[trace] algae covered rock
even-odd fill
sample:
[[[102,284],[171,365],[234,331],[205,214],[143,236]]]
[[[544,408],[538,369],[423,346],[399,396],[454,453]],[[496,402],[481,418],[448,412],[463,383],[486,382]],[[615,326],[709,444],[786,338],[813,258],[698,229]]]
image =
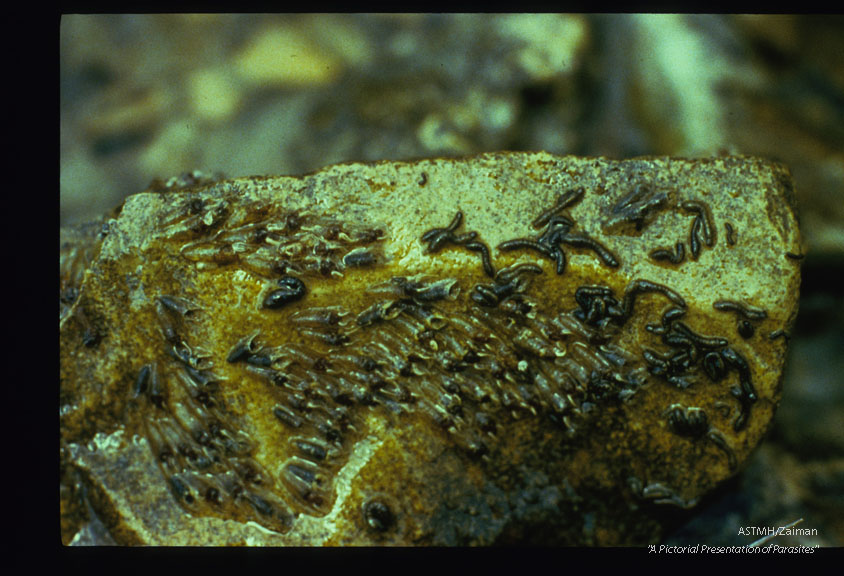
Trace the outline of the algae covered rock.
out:
[[[466,159],[336,165],[306,176],[171,180],[130,198],[102,223],[62,234],[60,360],[62,533],[72,543],[91,517],[99,518],[117,543],[168,545],[479,545],[524,542],[599,545],[636,544],[658,540],[667,510],[691,508],[705,493],[736,472],[765,434],[780,397],[780,375],[797,306],[801,249],[787,168],[748,156],[701,159],[641,158],[624,161],[533,153],[495,153]]]

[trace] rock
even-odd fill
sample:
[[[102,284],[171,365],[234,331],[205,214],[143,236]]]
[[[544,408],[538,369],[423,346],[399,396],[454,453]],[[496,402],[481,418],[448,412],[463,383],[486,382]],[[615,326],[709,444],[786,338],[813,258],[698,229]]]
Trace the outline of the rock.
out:
[[[62,541],[87,542],[103,526],[117,544],[188,545],[480,545],[522,542],[591,545],[655,543],[673,510],[685,510],[737,471],[764,436],[781,395],[780,380],[789,334],[796,315],[802,251],[789,172],[781,165],[750,157],[601,159],[553,156],[545,153],[492,153],[466,159],[336,165],[303,177],[183,178],[130,197],[105,223],[64,235],[60,327]]]

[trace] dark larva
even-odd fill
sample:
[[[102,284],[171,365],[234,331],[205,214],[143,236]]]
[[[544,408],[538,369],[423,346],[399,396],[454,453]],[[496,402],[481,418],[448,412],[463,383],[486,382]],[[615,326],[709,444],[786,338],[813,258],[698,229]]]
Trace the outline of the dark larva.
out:
[[[650,185],[639,184],[631,191],[618,200],[611,208],[612,222],[629,222],[634,224],[637,231],[642,230],[647,217],[665,204],[668,198],[667,193],[663,191],[657,192]]]
[[[274,416],[280,421],[286,425],[293,428],[299,428],[303,424],[303,420],[289,409],[287,407],[277,404],[272,411]]]
[[[631,282],[626,289],[622,304],[624,314],[627,318],[632,314],[634,302],[637,295],[649,292],[657,292],[662,294],[678,306],[682,308],[686,307],[685,300],[677,293],[664,285],[641,279],[636,279]]]
[[[696,217],[693,222],[691,228],[689,240],[690,248],[692,259],[696,261],[700,254],[700,241],[699,234],[701,226],[701,218]]]
[[[246,361],[261,348],[254,346],[254,341],[259,333],[256,331],[238,341],[231,349],[227,357],[227,362],[232,363]]]
[[[481,253],[482,263],[484,271],[488,276],[494,276],[495,272],[491,262],[489,250],[487,246],[483,242],[476,240],[478,233],[473,231],[458,235],[454,233],[462,221],[463,217],[463,213],[458,211],[451,223],[445,228],[434,228],[424,233],[421,238],[423,242],[429,242],[425,253],[433,253],[439,251],[445,244],[450,243],[464,246],[469,250]]]
[[[389,506],[380,500],[374,499],[365,503],[363,507],[363,515],[367,527],[376,532],[385,532],[391,528],[396,520],[394,515]]]
[[[546,225],[553,217],[570,206],[579,202],[583,197],[585,190],[582,186],[578,188],[571,189],[559,195],[553,207],[540,214],[532,223],[533,229],[539,229]]]
[[[657,261],[667,261],[673,264],[677,264],[682,263],[685,258],[685,245],[681,242],[677,242],[673,251],[664,248],[652,250],[649,254],[650,258]]]
[[[279,288],[271,291],[264,298],[263,303],[263,307],[267,309],[278,309],[292,302],[298,301],[304,297],[306,292],[305,284],[298,278],[291,276],[284,276],[278,282]]]
[[[194,503],[195,499],[189,486],[177,476],[171,476],[169,480],[171,488],[175,497],[179,502],[183,502],[190,505]]]
[[[141,369],[134,384],[133,391],[133,396],[136,398],[146,393],[148,386],[152,369],[151,364],[146,364]]]
[[[735,312],[749,320],[762,320],[768,317],[764,309],[749,306],[739,302],[728,300],[720,300],[713,303],[713,308],[720,311],[731,312]]]
[[[728,245],[732,246],[736,244],[736,239],[737,235],[735,230],[731,223],[727,222],[726,224],[725,222],[726,240]]]
[[[327,456],[327,451],[325,447],[316,441],[301,439],[295,439],[291,441],[301,454],[310,460],[323,462]]]
[[[375,255],[368,250],[359,248],[351,251],[343,257],[343,264],[347,267],[367,267],[375,264],[376,260]]]
[[[487,246],[481,242],[477,241],[473,241],[465,244],[466,248],[472,251],[480,252],[482,259],[482,266],[484,271],[488,276],[493,277],[495,276],[495,270],[491,262],[489,250]]]
[[[699,222],[698,226],[699,230],[703,235],[703,241],[707,247],[712,247],[716,240],[716,234],[712,216],[709,206],[705,203],[693,200],[687,200],[680,203],[680,207],[687,212],[692,213],[697,215],[694,221]]]
[[[728,460],[728,466],[731,471],[737,470],[737,460],[734,452],[721,433],[715,430],[710,430],[707,435],[708,439],[724,452]]]
[[[273,506],[265,499],[253,493],[249,492],[245,497],[255,509],[258,513],[264,516],[272,516],[275,510]]]
[[[559,239],[561,243],[580,248],[586,248],[594,251],[603,262],[608,266],[614,268],[618,267],[619,263],[616,257],[607,249],[597,241],[585,235],[577,234],[568,234]]]
[[[674,432],[681,436],[692,438],[700,438],[707,434],[709,430],[709,424],[706,412],[699,408],[683,408],[675,405],[670,411],[668,415],[668,422]]]
[[[149,400],[152,404],[159,408],[163,408],[166,400],[163,387],[157,373],[157,370],[153,364],[148,379],[148,385],[146,393]]]
[[[188,300],[183,298],[167,295],[158,296],[158,301],[162,304],[164,308],[170,312],[183,316],[189,315],[193,312],[200,309],[200,307]]]
[[[788,342],[790,340],[790,336],[785,330],[779,329],[769,333],[768,338],[772,340],[782,337]]]

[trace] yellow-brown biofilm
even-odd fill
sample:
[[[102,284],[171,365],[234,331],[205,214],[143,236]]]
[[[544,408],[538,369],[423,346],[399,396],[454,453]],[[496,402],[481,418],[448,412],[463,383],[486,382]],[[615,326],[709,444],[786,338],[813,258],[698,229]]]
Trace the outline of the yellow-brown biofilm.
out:
[[[735,473],[764,434],[780,397],[780,373],[797,302],[800,244],[787,169],[755,158],[611,160],[502,152],[467,159],[337,165],[307,176],[193,182],[133,195],[98,234],[68,236],[62,261],[61,378],[63,537],[69,543],[85,521],[78,498],[84,485],[93,508],[120,542],[177,545],[492,544],[524,540],[595,545],[639,543],[658,539],[664,510],[691,508],[707,491]]]

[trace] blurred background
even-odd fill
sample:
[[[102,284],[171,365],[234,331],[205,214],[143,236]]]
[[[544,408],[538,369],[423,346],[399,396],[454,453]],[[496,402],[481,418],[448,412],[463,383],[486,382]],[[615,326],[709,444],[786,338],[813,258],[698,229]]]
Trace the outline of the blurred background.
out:
[[[792,169],[807,248],[799,320],[792,337],[782,403],[770,435],[737,477],[713,494],[666,536],[666,544],[748,544],[757,538],[738,534],[740,527],[777,527],[802,519],[798,527],[816,529],[811,536],[778,536],[779,545],[844,546],[844,291],[839,273],[844,271],[844,16],[524,14],[67,15],[60,22],[60,225],[79,224],[98,217],[150,183],[196,171],[230,177],[308,173],[331,163],[466,155],[495,150],[543,150],[558,154],[597,155],[619,158],[643,155],[705,156],[726,153],[759,155],[786,163]]]

